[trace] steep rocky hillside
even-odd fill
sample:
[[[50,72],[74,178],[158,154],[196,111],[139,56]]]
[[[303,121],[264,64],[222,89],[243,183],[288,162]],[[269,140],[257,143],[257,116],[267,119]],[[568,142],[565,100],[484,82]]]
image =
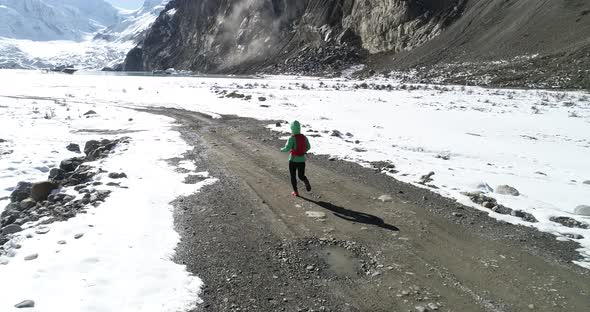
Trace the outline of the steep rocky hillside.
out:
[[[418,69],[418,79],[440,78],[444,81],[482,84],[559,86],[564,87],[588,87],[588,74],[590,35],[590,2],[583,0],[204,0],[200,1],[176,0],[170,2],[142,43],[129,53],[123,68],[127,70],[147,70],[171,68],[217,73],[277,72],[328,75],[335,74],[351,65],[360,63],[369,64],[367,70],[381,71]]]
[[[150,70],[170,67],[210,72],[244,72],[271,68],[286,72],[305,72],[319,74],[359,62],[369,54],[387,51],[398,51],[419,45],[436,36],[441,30],[461,13],[463,0],[426,1],[412,1],[294,0],[207,0],[199,1],[177,0],[171,2],[154,25],[144,43],[130,53],[125,66],[127,70]]]

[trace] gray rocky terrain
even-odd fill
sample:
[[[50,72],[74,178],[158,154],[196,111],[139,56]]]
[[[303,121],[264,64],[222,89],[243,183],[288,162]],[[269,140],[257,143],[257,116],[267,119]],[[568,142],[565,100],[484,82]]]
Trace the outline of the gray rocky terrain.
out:
[[[196,194],[180,197],[175,202],[175,225],[182,238],[175,259],[203,279],[205,286],[201,297],[205,302],[194,311],[583,311],[588,304],[588,271],[570,262],[579,258],[574,242],[558,242],[552,235],[524,226],[517,226],[494,220],[484,212],[469,208],[430,192],[398,181],[382,173],[382,163],[369,168],[319,155],[310,156],[307,172],[315,188],[299,198],[290,198],[286,156],[278,151],[284,143],[275,132],[265,127],[269,123],[230,116],[214,119],[192,112],[170,109],[150,110],[177,119],[183,138],[195,148],[183,157],[206,169],[219,180]],[[186,183],[197,183],[194,179],[187,178]]]
[[[280,73],[326,75],[335,75],[354,64],[367,64],[364,74],[395,71],[416,71],[413,80],[518,87],[586,88],[590,85],[588,70],[590,59],[590,3],[583,0],[553,1],[523,0],[449,0],[441,1],[419,0],[376,0],[304,0],[290,1],[268,0],[238,1],[234,0],[206,1],[173,0],[169,3],[149,32],[145,40],[129,53],[123,66],[125,70],[158,70],[172,68],[207,73]]]

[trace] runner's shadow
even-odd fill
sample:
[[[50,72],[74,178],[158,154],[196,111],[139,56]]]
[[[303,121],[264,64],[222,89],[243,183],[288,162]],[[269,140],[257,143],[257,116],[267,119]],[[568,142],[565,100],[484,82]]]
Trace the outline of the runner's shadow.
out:
[[[348,221],[360,223],[377,226],[387,230],[394,231],[400,231],[396,226],[385,223],[384,220],[376,216],[369,214],[355,211],[340,207],[327,202],[321,201],[317,201],[304,197],[299,197],[302,199],[309,202],[317,205],[332,212],[335,216],[339,217]]]

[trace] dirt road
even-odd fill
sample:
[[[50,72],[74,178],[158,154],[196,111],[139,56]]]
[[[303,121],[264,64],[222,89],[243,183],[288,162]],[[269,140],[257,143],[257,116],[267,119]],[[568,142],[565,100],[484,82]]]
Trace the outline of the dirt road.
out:
[[[368,168],[319,156],[311,156],[307,171],[314,187],[312,193],[304,193],[302,198],[291,198],[286,155],[277,152],[281,141],[261,123],[253,120],[229,117],[213,120],[191,112],[164,109],[151,111],[177,118],[184,138],[196,148],[186,156],[193,160],[200,170],[208,171],[220,181],[205,188],[201,193],[176,200],[176,225],[182,237],[176,261],[187,264],[189,270],[202,278],[206,286],[201,296],[204,301],[197,311],[530,311],[590,311],[590,277],[587,271],[570,263],[576,259],[575,244],[556,241],[554,237],[525,227],[511,225],[493,220],[484,213],[465,207],[424,190],[402,183]],[[392,201],[381,201],[376,198],[386,194],[392,196]],[[199,178],[188,176],[187,183],[194,183]]]

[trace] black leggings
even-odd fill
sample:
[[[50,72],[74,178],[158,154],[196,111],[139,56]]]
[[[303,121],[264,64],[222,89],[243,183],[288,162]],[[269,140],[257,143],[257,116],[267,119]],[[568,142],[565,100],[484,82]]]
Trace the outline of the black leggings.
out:
[[[295,192],[298,192],[297,183],[297,176],[304,182],[307,190],[311,190],[311,186],[309,181],[305,175],[305,163],[298,163],[290,161],[289,164],[289,169],[292,187]]]

